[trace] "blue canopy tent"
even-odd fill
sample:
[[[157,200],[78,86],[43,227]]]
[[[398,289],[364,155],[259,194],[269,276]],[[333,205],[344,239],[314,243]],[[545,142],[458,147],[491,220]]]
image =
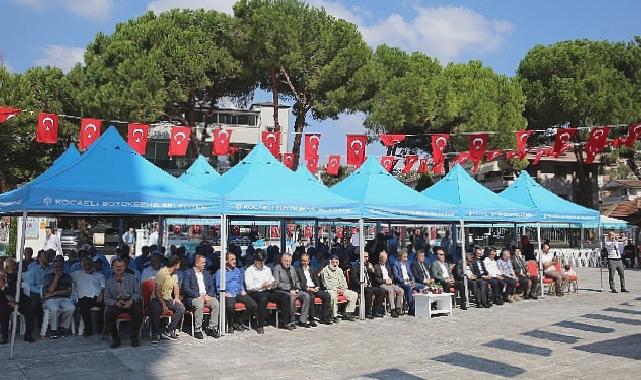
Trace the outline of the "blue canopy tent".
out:
[[[306,166],[307,165],[299,165],[297,169],[293,172],[302,180],[311,182],[312,184],[316,184],[321,186],[326,189],[328,188],[312,174]]]
[[[179,178],[182,181],[195,187],[201,188],[208,183],[217,178],[220,178],[220,174],[207,162],[206,158],[200,155],[192,164]]]

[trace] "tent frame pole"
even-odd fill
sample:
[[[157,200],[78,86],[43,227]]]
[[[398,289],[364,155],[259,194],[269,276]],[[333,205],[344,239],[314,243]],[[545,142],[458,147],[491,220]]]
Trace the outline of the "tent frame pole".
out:
[[[360,230],[359,239],[359,255],[360,257],[359,262],[360,274],[359,278],[360,286],[360,296],[359,317],[361,320],[365,320],[365,282],[364,269],[365,271],[364,262],[365,245],[364,224],[364,219],[360,218],[359,221],[359,232]],[[350,279],[345,279],[348,281]]]
[[[15,340],[17,325],[17,321],[20,298],[22,286],[22,271],[23,267],[24,251],[26,236],[26,230],[27,212],[28,211],[24,210],[22,216],[20,245],[18,254],[19,258],[17,280],[16,284],[15,305],[14,309],[12,313],[12,322],[13,320],[11,335],[10,360],[13,360],[15,356]]]
[[[225,304],[226,300],[225,296],[226,292],[226,257],[227,251],[228,229],[228,222],[226,213],[221,215],[220,240],[221,245],[220,248],[220,273],[219,300],[222,307],[219,307],[219,332],[220,336],[224,336],[226,331],[226,315]]]
[[[466,243],[465,230],[464,221],[462,220],[460,221],[461,237],[461,251],[462,261],[461,261],[463,277],[465,297],[466,301],[466,308],[469,308],[469,303],[468,280],[466,274],[465,276],[465,271],[467,267],[466,258]]]
[[[600,284],[601,288],[600,291],[604,293],[603,276],[603,269],[604,261],[601,253],[603,249],[603,236],[602,227],[600,221],[599,222],[598,227],[598,232],[599,248],[600,248],[599,252],[599,256],[600,278]]]
[[[540,297],[541,299],[545,298],[544,295],[544,286],[543,281],[544,277],[542,259],[542,250],[541,231],[541,227],[540,222],[537,222],[537,234],[538,250],[537,259],[538,257],[539,276],[540,282],[539,280],[540,288]]]

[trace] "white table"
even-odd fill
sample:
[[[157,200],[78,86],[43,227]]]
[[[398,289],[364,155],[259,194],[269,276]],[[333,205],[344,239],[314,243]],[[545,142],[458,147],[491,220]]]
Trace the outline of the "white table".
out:
[[[435,294],[431,293],[426,294],[422,293],[414,294],[415,312],[415,317],[425,317],[432,318],[433,315],[438,314],[443,314],[452,315],[452,294],[448,293]],[[432,310],[431,305],[435,301],[437,306],[436,310]]]

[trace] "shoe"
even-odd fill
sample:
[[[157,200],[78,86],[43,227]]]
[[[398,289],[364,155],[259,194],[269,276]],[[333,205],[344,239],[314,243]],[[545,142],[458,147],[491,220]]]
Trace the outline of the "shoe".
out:
[[[495,301],[496,305],[503,305],[504,303],[505,302],[501,299],[499,299]]]
[[[50,339],[58,339],[58,332],[56,330],[52,330],[50,334]]]
[[[31,343],[35,342],[35,341],[34,337],[30,334],[26,334],[24,337],[24,339],[26,342],[30,342]]]
[[[532,295],[530,295],[529,298],[533,300],[538,300],[538,296]]]
[[[93,335],[93,332],[90,330],[86,330],[84,331],[83,332],[83,337],[88,337]]]
[[[151,339],[151,343],[153,344],[157,344],[159,342],[160,336],[158,335],[153,335]]]
[[[467,310],[467,307],[465,303],[464,303],[460,305],[460,309],[463,310]]]
[[[242,323],[240,323],[239,326],[241,331],[249,330],[249,327],[246,326]]]
[[[264,328],[262,327],[256,327],[255,332],[256,330],[257,334],[264,334]]]
[[[293,322],[289,323],[289,325],[294,329],[298,328],[297,327],[295,323]]]
[[[312,327],[316,327],[318,326],[316,322],[313,319],[309,322],[309,326]]]
[[[232,325],[232,329],[236,331],[242,331],[242,327],[241,329],[240,324],[236,323]]]
[[[487,303],[483,305],[485,308],[490,308],[493,306],[491,304]]]
[[[377,313],[373,315],[375,316],[373,317],[379,318],[383,318],[384,316],[384,314],[382,313]]]
[[[330,325],[332,324],[329,319],[323,318],[318,322],[321,324],[326,325]]]
[[[203,333],[200,331],[198,331],[194,333],[194,338],[199,339],[204,339]]]
[[[629,293],[629,292],[626,288],[622,288],[621,291],[621,292],[625,293]]]
[[[111,344],[110,347],[111,349],[115,349],[121,346],[121,340],[119,339],[113,339]]]
[[[167,331],[163,331],[160,336],[161,339],[165,339],[173,341],[175,341],[179,339],[173,331],[169,332]]]
[[[399,318],[398,312],[396,310],[392,310],[391,313],[391,317],[394,318]]]
[[[132,337],[131,340],[131,347],[139,347],[140,345],[140,339],[137,337]]]
[[[304,323],[299,321],[297,325],[298,326],[304,328],[309,328],[311,327],[309,323]]]
[[[365,318],[370,319],[374,319],[375,317],[371,314],[369,314],[365,316],[367,317]]]
[[[204,331],[206,335],[211,337],[218,338],[220,337],[220,333],[219,333],[218,329],[205,328]]]
[[[345,320],[354,321],[355,318],[354,317],[351,313],[346,312],[343,316],[342,319]]]
[[[617,293],[619,292],[615,289],[611,289],[611,292],[613,293]]]
[[[291,331],[295,329],[292,325],[288,324],[284,325],[283,326],[282,324],[281,329],[285,329],[286,330]]]
[[[333,318],[333,323],[338,324],[340,320],[341,319],[337,316]]]

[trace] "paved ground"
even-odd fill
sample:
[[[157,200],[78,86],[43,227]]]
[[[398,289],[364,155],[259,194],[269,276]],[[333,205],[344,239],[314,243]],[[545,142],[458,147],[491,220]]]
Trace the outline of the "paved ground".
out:
[[[8,361],[8,346],[0,347],[0,379],[73,379],[89,376],[93,380],[105,378],[116,379],[160,378],[181,379],[203,378],[274,379],[280,378],[313,379],[331,378],[390,379],[492,378],[499,377],[538,378],[635,378],[641,371],[641,271],[626,271],[628,287],[633,293],[623,294],[600,293],[599,270],[585,269],[579,272],[581,290],[576,294],[483,309],[456,310],[453,317],[440,317],[430,320],[412,317],[392,318],[342,323],[337,326],[322,326],[316,329],[290,332],[268,328],[262,337],[252,332],[238,333],[216,340],[197,341],[183,333],[179,342],[162,341],[155,347],[144,341],[142,347],[134,350],[126,345],[111,351],[100,338],[67,337],[56,341],[42,341],[32,344],[18,343],[16,360]]]

